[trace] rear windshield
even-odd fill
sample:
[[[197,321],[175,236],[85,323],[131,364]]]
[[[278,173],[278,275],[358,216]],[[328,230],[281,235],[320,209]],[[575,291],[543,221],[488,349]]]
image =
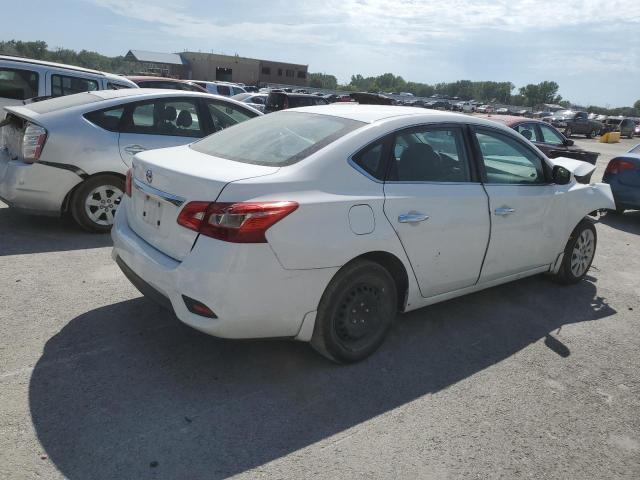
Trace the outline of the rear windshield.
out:
[[[44,114],[68,108],[97,102],[103,99],[90,93],[80,93],[66,96],[57,97],[39,102],[32,103],[25,106],[28,109],[40,114]]]
[[[296,163],[348,133],[366,124],[362,122],[331,116],[297,112],[279,112],[252,119],[221,131],[192,144],[190,148],[203,153],[239,162],[269,166],[284,166]]]

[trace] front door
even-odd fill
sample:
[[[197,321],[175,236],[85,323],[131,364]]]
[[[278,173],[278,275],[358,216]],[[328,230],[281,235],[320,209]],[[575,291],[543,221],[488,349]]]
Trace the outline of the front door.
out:
[[[553,207],[556,200],[556,187],[548,182],[543,159],[525,143],[511,135],[493,129],[477,127],[475,134],[481,155],[485,178],[485,188],[488,194],[491,216],[491,238],[483,266],[480,283],[490,281],[550,264],[555,259],[554,244],[554,220],[561,210]]]
[[[405,250],[417,279],[422,296],[429,297],[471,286],[477,282],[489,238],[490,222],[488,211],[488,199],[482,186],[472,169],[463,129],[457,126],[424,126],[401,131],[394,137],[387,177],[384,186],[385,199],[384,210],[387,218],[395,230]]]
[[[130,166],[134,155],[145,150],[176,146],[190,143],[205,136],[207,130],[200,116],[198,106],[198,99],[194,97],[170,97],[132,103],[128,105],[123,119],[119,141],[119,150],[123,161]]]

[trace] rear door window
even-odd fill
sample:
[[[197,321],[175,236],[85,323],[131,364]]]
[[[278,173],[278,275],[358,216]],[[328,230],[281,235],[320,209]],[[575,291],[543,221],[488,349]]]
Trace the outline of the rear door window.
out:
[[[129,105],[123,121],[123,131],[130,133],[177,136],[200,138],[204,136],[203,125],[198,112],[197,99],[165,99],[143,102],[136,102]]]
[[[22,69],[4,68],[0,68],[0,97],[19,100],[23,100],[39,96],[38,91],[39,77],[38,73],[33,71]]]
[[[457,127],[433,127],[429,126],[407,130],[397,134],[394,143],[387,181],[416,182],[471,182],[471,171],[466,152],[463,134],[461,129]]]
[[[124,106],[117,107],[104,110],[100,110],[87,113],[83,116],[90,122],[106,130],[114,132],[118,131],[119,125],[124,112]]]
[[[98,81],[86,78],[55,74],[51,76],[51,92],[53,97],[62,96],[98,90]]]

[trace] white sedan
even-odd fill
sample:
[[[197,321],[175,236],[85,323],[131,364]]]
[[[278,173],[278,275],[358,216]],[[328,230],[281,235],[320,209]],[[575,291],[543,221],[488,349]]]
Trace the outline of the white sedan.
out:
[[[112,232],[114,243],[113,256],[126,275],[143,293],[168,306],[185,323],[208,334],[230,338],[286,337],[309,342],[320,352],[338,363],[361,360],[379,348],[398,311],[407,311],[545,271],[566,284],[581,281],[592,263],[596,246],[596,230],[587,215],[595,210],[615,208],[609,185],[580,183],[595,167],[573,159],[549,159],[518,133],[488,120],[416,108],[364,105],[335,105],[282,111],[241,123],[190,145],[137,154],[128,175],[126,193]]]

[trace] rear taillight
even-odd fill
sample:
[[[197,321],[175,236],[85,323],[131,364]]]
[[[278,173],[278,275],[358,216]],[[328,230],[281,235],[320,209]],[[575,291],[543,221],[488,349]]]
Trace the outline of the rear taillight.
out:
[[[288,201],[280,201],[278,202],[232,203],[189,202],[181,211],[177,220],[178,224],[207,236],[225,241],[237,243],[266,243],[266,233],[267,229],[297,209],[299,203]]]
[[[47,137],[47,132],[44,128],[34,124],[28,123],[24,132],[22,142],[22,153],[23,161],[27,163],[33,163],[39,160],[44,145]]]
[[[634,163],[626,160],[619,159],[615,159],[610,161],[605,170],[605,174],[614,174],[614,175],[626,170],[633,170],[635,167]]]
[[[129,168],[127,171],[126,175],[125,186],[125,194],[129,197],[133,196],[132,195],[132,184],[133,172],[133,168]]]

